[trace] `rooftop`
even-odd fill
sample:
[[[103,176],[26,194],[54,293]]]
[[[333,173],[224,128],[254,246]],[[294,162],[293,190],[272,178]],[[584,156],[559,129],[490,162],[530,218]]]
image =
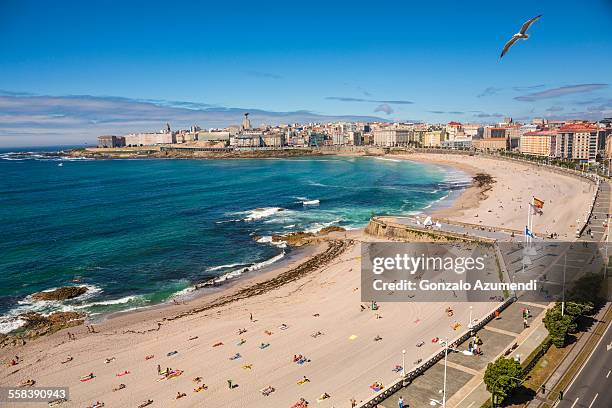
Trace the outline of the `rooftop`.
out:
[[[596,125],[588,123],[575,123],[571,124],[567,124],[558,129],[562,132],[589,132],[596,131],[599,129]]]

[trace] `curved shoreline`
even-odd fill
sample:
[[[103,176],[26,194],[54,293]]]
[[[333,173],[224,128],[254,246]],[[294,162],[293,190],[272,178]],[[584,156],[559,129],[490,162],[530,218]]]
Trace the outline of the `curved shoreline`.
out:
[[[128,302],[118,302],[121,300],[132,297],[142,298],[143,294],[139,294],[129,293],[119,299],[98,299],[98,303],[103,304],[109,304],[107,302],[117,301],[117,307],[105,307],[109,311],[99,312],[104,309],[98,307],[94,314],[85,316],[86,323],[91,323],[98,324],[109,319],[115,319],[117,316],[135,313],[142,310],[152,309],[156,310],[168,306],[174,306],[173,300],[183,301],[183,299],[191,301],[196,297],[205,296],[209,292],[216,292],[232,286],[243,280],[239,275],[236,279],[229,279],[224,283],[210,287],[202,288],[205,290],[194,290],[201,286],[206,286],[194,281],[187,287],[170,296],[167,300],[153,304],[146,301],[131,301],[129,305]],[[254,275],[277,271],[285,265],[286,258],[285,258],[256,271],[249,271],[246,275]],[[305,251],[293,248],[288,251],[287,256],[293,258],[305,259],[313,254],[309,252],[305,255],[300,255]],[[443,166],[433,165],[436,167],[444,167],[446,172],[451,173],[455,171],[451,166]],[[79,312],[85,310],[80,303],[74,310]],[[279,255],[276,255],[259,263],[265,263]],[[224,275],[212,277],[209,280],[217,280]],[[354,230],[358,231],[362,231],[366,224]],[[229,269],[226,273],[230,274],[236,271]],[[111,309],[119,309],[120,307],[124,309],[114,311]],[[445,204],[452,200],[446,199]],[[47,315],[52,312],[48,311],[44,313]],[[432,204],[435,204],[435,200],[431,200]],[[313,158],[309,155],[306,159]],[[147,299],[148,294],[144,294]]]
[[[452,322],[469,320],[466,304],[393,302],[381,304],[381,320],[371,310],[360,311],[360,241],[378,240],[357,230],[330,233],[330,241],[344,242],[345,250],[313,268],[294,270],[304,263],[296,259],[283,270],[245,280],[217,293],[180,304],[116,316],[97,326],[95,333],[88,333],[82,326],[69,330],[76,335],[76,340],[66,340],[66,333],[55,333],[33,341],[18,349],[0,350],[0,358],[9,358],[18,352],[23,361],[15,368],[0,367],[0,384],[17,383],[25,378],[34,378],[39,385],[63,384],[71,387],[71,404],[84,405],[94,396],[110,406],[125,406],[135,399],[150,398],[161,404],[170,404],[176,393],[192,388],[190,377],[202,375],[210,388],[204,400],[211,407],[242,406],[247,402],[251,407],[290,406],[300,395],[311,401],[325,391],[331,395],[333,404],[351,399],[365,400],[372,395],[368,387],[374,380],[392,384],[398,376],[390,370],[398,361],[397,350],[425,339],[455,335]],[[186,377],[159,385],[154,374],[156,364],[183,369]],[[518,172],[517,168],[491,170],[501,178],[481,205],[489,206],[508,178]],[[406,363],[440,350],[427,341],[422,348],[407,347]],[[126,369],[133,373],[125,379],[129,393],[111,393],[116,371]],[[565,197],[565,188],[576,188],[580,183],[559,178],[552,178],[563,187],[547,204],[547,209]],[[487,303],[473,304],[475,316],[484,317],[494,305]],[[306,355],[312,362],[297,368],[290,360],[297,352]],[[78,384],[78,376],[93,371],[98,378],[85,386]],[[189,406],[200,406],[203,400],[191,392],[185,402]],[[263,398],[258,391],[271,384],[277,390],[271,397]],[[325,250],[327,242],[307,249],[313,257]],[[294,382],[306,374],[312,381],[308,386],[297,387]],[[226,379],[232,379],[241,386],[235,391],[227,392]],[[535,185],[539,178],[530,171],[522,183]],[[244,360],[236,363],[229,359],[238,349]],[[241,368],[241,364],[254,364],[257,375]],[[256,346],[263,341],[272,344],[267,352]],[[449,305],[457,312],[450,320],[445,310]],[[513,215],[512,206],[508,205],[503,215]],[[117,362],[106,364],[104,358],[115,357]],[[64,365],[67,354],[75,359]],[[484,161],[477,166],[486,167],[491,163]],[[383,337],[383,341],[373,342],[375,336]],[[144,358],[150,355],[156,356],[150,361]],[[242,338],[247,341],[237,349]],[[489,217],[495,219],[496,213],[492,212]]]

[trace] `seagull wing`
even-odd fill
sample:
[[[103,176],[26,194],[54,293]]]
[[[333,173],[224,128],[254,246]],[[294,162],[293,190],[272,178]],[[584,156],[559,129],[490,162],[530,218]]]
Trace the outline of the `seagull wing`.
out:
[[[521,34],[525,34],[525,33],[532,24],[537,20],[543,16],[541,15],[539,15],[525,22],[521,28],[520,32]]]
[[[507,52],[510,48],[518,39],[518,37],[513,36],[505,45],[501,53],[500,58],[501,59]]]

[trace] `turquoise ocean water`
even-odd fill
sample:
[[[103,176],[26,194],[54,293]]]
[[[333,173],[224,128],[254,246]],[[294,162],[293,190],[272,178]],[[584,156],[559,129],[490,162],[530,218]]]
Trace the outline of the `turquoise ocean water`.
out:
[[[461,188],[469,183],[469,176],[445,167],[381,158],[326,157],[321,158],[235,160],[68,160],[45,156],[38,153],[16,154],[0,151],[0,332],[7,332],[22,325],[17,315],[31,310],[46,313],[57,310],[76,310],[95,315],[146,306],[165,301],[196,283],[213,278],[220,280],[237,278],[244,269],[258,270],[286,256],[291,249],[270,243],[270,235],[301,231],[313,231],[331,225],[353,228],[364,226],[373,214],[404,214],[418,212],[447,196],[450,190]],[[62,302],[33,302],[29,297],[32,293],[72,284],[75,279],[90,287],[88,293],[74,300]]]

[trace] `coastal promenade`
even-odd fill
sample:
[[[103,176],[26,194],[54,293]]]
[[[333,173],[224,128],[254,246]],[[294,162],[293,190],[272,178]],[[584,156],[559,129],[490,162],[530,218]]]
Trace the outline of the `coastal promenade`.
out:
[[[443,359],[438,356],[433,357],[436,362],[425,371],[412,376],[408,381],[403,381],[409,385],[400,387],[377,405],[387,408],[395,408],[400,397],[412,407],[421,407],[441,405],[443,389],[446,389],[446,406],[450,408],[479,408],[490,396],[483,381],[487,363],[502,355],[511,356],[521,360],[532,354],[546,337],[548,333],[542,322],[546,309],[554,304],[526,302],[519,300],[513,303],[503,302],[499,308],[503,310],[499,319],[494,319],[476,331],[483,342],[484,356],[465,356],[460,353],[450,353],[445,367]],[[589,234],[584,233],[576,242],[595,243],[607,242],[607,229],[602,221],[606,220],[611,210],[611,188],[609,182],[600,182],[589,214],[580,230],[592,232]],[[581,256],[593,256],[592,251],[580,245],[570,245],[566,252],[568,258],[577,258]],[[597,373],[582,379],[582,386],[575,387],[584,389],[590,378],[603,372],[607,379],[610,376],[598,362],[590,361],[591,366],[598,363],[601,367],[592,369]],[[454,233],[476,234],[484,231],[477,226],[471,227],[465,225],[463,229],[449,228]],[[533,317],[528,328],[523,327],[521,310],[526,307],[531,310]],[[558,256],[549,268],[561,267],[562,258]],[[603,266],[601,261],[592,265],[593,270],[599,271]],[[486,227],[487,238],[504,237],[499,232],[493,237]],[[413,228],[423,228],[422,225],[413,221],[409,225]],[[467,349],[467,341],[463,341],[456,349]],[[508,261],[508,253],[501,257],[503,263]],[[605,347],[600,345],[597,353],[602,354]],[[442,225],[439,230],[447,230],[448,225]],[[598,406],[607,406],[604,401],[600,401]],[[443,374],[446,369],[446,385]],[[598,394],[595,389],[594,394],[595,400]],[[509,269],[507,264],[503,269]]]

